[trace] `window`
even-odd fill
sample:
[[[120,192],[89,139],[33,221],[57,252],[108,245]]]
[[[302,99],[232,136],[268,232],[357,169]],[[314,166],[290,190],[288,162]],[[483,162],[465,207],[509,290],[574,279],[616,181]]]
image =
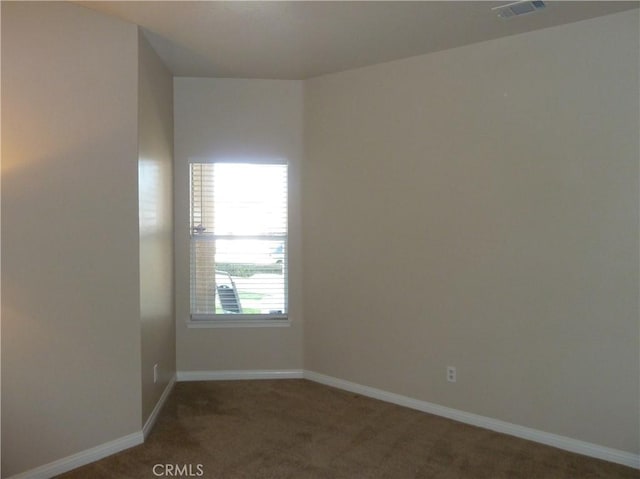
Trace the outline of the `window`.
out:
[[[287,319],[287,164],[219,163],[191,163],[190,168],[190,295],[192,320],[266,319]]]

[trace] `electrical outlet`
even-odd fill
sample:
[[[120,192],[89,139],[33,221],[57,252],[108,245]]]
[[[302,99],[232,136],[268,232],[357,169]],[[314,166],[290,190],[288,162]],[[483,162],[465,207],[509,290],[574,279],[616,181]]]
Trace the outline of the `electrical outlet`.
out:
[[[447,381],[450,382],[455,383],[456,381],[456,368],[453,366],[448,366],[447,369]]]
[[[153,380],[154,384],[157,383],[158,379],[158,365],[156,362],[153,367]]]

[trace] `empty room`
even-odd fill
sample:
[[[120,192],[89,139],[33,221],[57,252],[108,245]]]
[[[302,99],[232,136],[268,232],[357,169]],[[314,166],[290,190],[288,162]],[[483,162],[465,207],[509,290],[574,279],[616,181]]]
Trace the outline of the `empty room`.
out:
[[[202,477],[207,478],[506,478],[639,478],[640,470],[640,2],[622,1],[1,1],[1,426],[1,479]]]

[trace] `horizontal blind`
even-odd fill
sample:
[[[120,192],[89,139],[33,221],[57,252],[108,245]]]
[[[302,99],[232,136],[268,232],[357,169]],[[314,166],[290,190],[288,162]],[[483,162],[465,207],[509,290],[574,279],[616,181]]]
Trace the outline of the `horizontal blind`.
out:
[[[190,213],[191,255],[191,312],[194,319],[234,314],[250,315],[287,316],[287,164],[207,163],[192,163],[191,168],[191,209]]]

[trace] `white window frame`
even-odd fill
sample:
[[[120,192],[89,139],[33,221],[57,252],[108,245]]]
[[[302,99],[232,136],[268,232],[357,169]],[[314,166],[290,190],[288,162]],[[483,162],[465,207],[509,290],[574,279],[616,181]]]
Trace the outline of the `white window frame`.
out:
[[[290,203],[289,192],[289,164],[285,161],[189,161],[189,168],[189,278],[189,318],[186,325],[190,328],[216,328],[239,327],[288,327],[291,323],[289,317],[289,210]],[[221,239],[278,239],[284,241],[284,249],[285,259],[283,263],[284,287],[284,298],[285,312],[281,314],[259,314],[255,313],[247,314],[193,313],[191,299],[191,278],[194,273],[191,267],[191,257],[194,234],[191,216],[191,211],[193,198],[192,175],[192,165],[197,164],[217,164],[215,163],[269,165],[281,165],[286,167],[287,185],[286,208],[286,234],[282,236],[278,235],[253,235],[249,236],[235,235],[216,235],[215,233],[206,239],[202,238],[199,240],[214,241]]]

